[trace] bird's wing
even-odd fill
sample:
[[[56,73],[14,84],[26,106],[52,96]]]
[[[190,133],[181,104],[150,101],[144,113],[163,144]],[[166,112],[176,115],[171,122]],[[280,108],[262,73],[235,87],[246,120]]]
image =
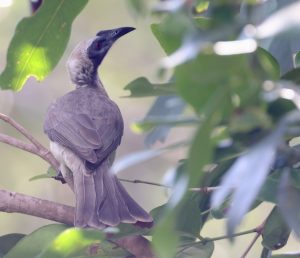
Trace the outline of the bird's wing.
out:
[[[111,101],[101,102],[99,108],[99,112],[94,112],[86,108],[81,110],[77,109],[71,110],[61,106],[57,103],[51,106],[48,111],[44,127],[45,132],[46,132],[51,140],[70,149],[80,157],[85,160],[88,168],[93,169],[96,167],[116,149],[120,143],[123,132],[123,121],[119,110],[115,104]]]

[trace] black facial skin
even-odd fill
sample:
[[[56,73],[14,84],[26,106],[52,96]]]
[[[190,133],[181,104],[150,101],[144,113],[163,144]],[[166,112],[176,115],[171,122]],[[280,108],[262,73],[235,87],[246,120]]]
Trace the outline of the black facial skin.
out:
[[[98,67],[104,58],[108,51],[115,41],[124,35],[134,30],[135,30],[135,28],[129,27],[120,27],[122,28],[118,28],[110,30],[104,30],[97,33],[97,37],[87,50],[89,59],[92,61],[95,67]]]

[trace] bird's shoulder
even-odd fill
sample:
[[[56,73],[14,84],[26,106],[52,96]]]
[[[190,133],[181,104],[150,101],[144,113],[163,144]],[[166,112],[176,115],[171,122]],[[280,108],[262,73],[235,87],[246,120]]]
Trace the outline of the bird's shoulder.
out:
[[[109,97],[98,90],[93,88],[79,88],[68,93],[60,97],[53,102],[49,107],[46,116],[48,123],[44,123],[45,130],[50,127],[56,126],[57,124],[62,123],[67,120],[74,120],[74,118],[80,118],[80,120],[88,120],[93,123],[93,127],[97,128],[104,120],[106,125],[116,123],[120,125],[117,127],[123,127],[123,121],[121,113],[118,107]]]

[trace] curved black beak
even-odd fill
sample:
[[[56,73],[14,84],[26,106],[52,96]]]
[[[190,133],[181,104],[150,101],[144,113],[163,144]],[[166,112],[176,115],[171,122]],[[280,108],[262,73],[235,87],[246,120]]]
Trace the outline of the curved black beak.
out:
[[[103,30],[98,32],[97,35],[97,36],[101,37],[104,36],[105,38],[109,38],[113,40],[114,41],[126,34],[136,29],[132,27],[122,27],[118,28],[109,30]]]
[[[120,27],[122,28],[114,29],[118,31],[118,38],[136,29],[132,27]]]

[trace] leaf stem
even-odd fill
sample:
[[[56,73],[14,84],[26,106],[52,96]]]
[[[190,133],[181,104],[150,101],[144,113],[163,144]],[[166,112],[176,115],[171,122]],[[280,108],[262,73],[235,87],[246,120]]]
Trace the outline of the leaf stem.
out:
[[[144,184],[156,186],[167,188],[172,188],[172,186],[170,186],[154,182],[142,180],[136,179],[131,180],[129,179],[125,179],[119,178],[120,181],[137,184]],[[193,188],[189,188],[189,191],[193,192],[210,193],[218,189],[219,187],[217,186],[215,187],[209,187]]]
[[[215,241],[222,240],[230,238],[228,235],[218,236],[220,237],[207,238],[203,238],[203,237],[199,235],[198,238],[200,241],[189,243],[179,246],[183,248],[177,253],[179,254],[181,253],[188,248],[193,246],[196,245],[201,244],[205,245],[206,243]],[[230,237],[237,237],[239,236],[248,234],[255,233],[257,232],[257,228],[253,228],[253,229],[248,230],[237,233]]]
[[[253,229],[252,229],[236,233],[232,235],[232,237],[236,237],[249,234],[258,232],[256,231],[257,229],[255,228]],[[209,242],[221,240],[227,239],[230,237],[226,235],[223,235],[225,236],[221,236],[212,238],[207,238],[203,241]]]

